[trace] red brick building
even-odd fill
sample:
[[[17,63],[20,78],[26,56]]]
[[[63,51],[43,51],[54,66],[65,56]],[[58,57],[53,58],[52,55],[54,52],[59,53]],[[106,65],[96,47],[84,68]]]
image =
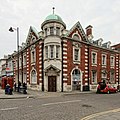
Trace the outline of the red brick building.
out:
[[[81,25],[79,21],[69,30],[66,29],[66,25],[58,15],[52,14],[47,16],[45,20],[41,25],[41,30],[39,33],[34,27],[30,27],[26,41],[22,45],[20,50],[19,63],[19,77],[21,82],[27,82],[27,86],[32,89],[54,92],[59,91],[70,91],[77,90],[79,91],[96,89],[97,83],[104,80],[116,86],[119,84],[120,76],[120,52],[114,48],[110,46],[111,42],[104,43],[103,39],[94,40],[92,33],[92,26],[90,25],[86,28],[85,32]],[[17,78],[17,51],[14,55],[15,62],[14,73],[16,82],[18,81]]]

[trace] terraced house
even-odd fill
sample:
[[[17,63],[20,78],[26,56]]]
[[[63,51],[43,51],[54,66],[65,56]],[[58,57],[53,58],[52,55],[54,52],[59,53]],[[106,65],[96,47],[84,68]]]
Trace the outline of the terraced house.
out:
[[[53,92],[72,91],[77,90],[79,91],[92,90],[96,89],[97,83],[104,80],[116,86],[119,84],[120,78],[120,52],[115,46],[111,47],[111,41],[104,43],[102,38],[94,40],[92,33],[92,26],[90,25],[84,30],[79,21],[69,30],[66,29],[66,25],[60,16],[53,13],[47,16],[41,25],[41,31],[38,31],[33,27],[31,25],[25,43],[23,43],[21,48],[19,52],[19,77],[21,82],[27,82],[28,88],[36,90]],[[14,59],[14,79],[17,83],[18,80],[17,57],[18,52],[13,53]]]

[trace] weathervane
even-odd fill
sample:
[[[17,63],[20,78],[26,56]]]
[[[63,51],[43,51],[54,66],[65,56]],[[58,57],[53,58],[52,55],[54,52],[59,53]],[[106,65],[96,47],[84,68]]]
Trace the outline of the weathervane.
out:
[[[55,7],[53,7],[53,13],[54,15],[54,11]]]

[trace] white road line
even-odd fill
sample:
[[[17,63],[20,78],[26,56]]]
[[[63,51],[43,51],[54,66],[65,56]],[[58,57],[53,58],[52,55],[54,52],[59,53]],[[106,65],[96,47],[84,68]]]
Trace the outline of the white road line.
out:
[[[42,106],[46,106],[59,104],[71,103],[76,102],[80,102],[82,100],[72,100],[74,101],[70,101],[58,102],[52,103],[42,104]]]
[[[116,109],[106,111],[93,114],[92,114],[81,119],[82,120],[89,120],[93,118],[97,117],[101,115],[104,115],[109,113],[118,112],[120,111],[120,108]]]
[[[0,109],[0,111],[4,111],[11,110],[18,109],[18,107],[15,107],[11,108],[6,108]]]

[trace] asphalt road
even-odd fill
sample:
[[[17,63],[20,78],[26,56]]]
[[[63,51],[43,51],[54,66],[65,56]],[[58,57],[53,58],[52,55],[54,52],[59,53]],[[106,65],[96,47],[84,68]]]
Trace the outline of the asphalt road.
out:
[[[89,115],[105,111],[116,109],[120,108],[120,93],[114,94],[100,94],[91,93],[87,94],[83,94],[67,95],[57,97],[41,98],[33,98],[15,99],[0,99],[0,120],[80,120],[84,117]]]

